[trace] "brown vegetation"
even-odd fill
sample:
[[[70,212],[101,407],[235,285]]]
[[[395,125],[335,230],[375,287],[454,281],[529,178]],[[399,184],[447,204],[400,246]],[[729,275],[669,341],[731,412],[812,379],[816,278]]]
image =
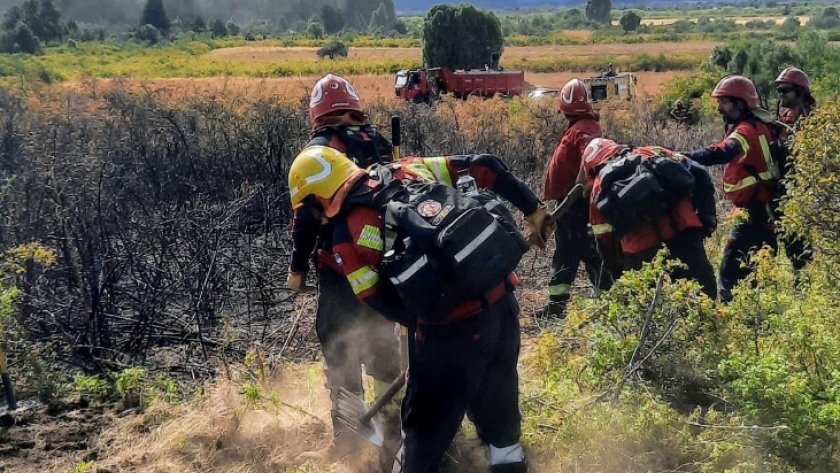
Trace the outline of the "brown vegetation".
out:
[[[221,100],[232,97],[247,101],[267,99],[285,103],[298,103],[307,97],[313,84],[321,77],[318,76],[301,76],[264,79],[230,77],[226,78],[186,79],[116,80],[105,79],[64,84],[64,87],[78,91],[95,91],[103,93],[116,87],[121,88],[125,87],[138,92],[151,93],[162,99],[167,97],[176,102],[182,101],[186,97],[196,97],[215,98]],[[346,75],[364,100],[370,101],[375,99],[394,104],[398,102],[394,92],[394,77],[390,75],[366,75]],[[638,78],[637,90],[640,95],[658,96],[662,87],[676,77],[687,77],[691,71],[673,71],[659,72],[641,71],[635,73]],[[525,72],[526,82],[535,86],[555,88],[561,87],[565,82],[574,77],[582,78],[592,74],[569,72],[543,73]]]
[[[617,55],[709,53],[717,43],[713,41],[686,41],[682,42],[665,42],[626,44],[597,44],[582,46],[569,45],[521,46],[509,46],[504,49],[503,60],[510,60],[578,56],[597,56],[607,54]],[[292,60],[315,60],[317,48],[311,47],[286,47],[242,46],[212,50],[206,54],[214,58],[239,61],[261,61],[276,62]],[[382,48],[350,47],[347,60],[370,60],[386,58],[398,60],[420,60],[422,53],[421,48]]]

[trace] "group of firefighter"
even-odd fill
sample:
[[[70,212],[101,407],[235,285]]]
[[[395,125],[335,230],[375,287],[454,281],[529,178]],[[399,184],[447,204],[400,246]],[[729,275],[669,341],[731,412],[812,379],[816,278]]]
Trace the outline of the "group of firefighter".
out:
[[[334,437],[328,451],[332,459],[360,454],[362,441],[340,416],[339,389],[363,395],[363,371],[374,379],[374,397],[380,396],[394,379],[408,378],[401,405],[390,401],[381,412],[384,438],[378,467],[382,472],[436,473],[466,414],[474,424],[480,440],[487,445],[492,473],[528,471],[522,444],[517,363],[520,347],[519,307],[514,292],[517,281],[515,273],[481,298],[464,302],[450,313],[426,317],[409,311],[393,286],[395,280],[379,273],[396,238],[385,224],[385,207],[368,204],[384,194],[383,172],[398,182],[433,181],[455,187],[459,172],[470,174],[479,188],[490,190],[524,214],[527,244],[543,249],[553,232],[556,245],[552,260],[547,303],[535,316],[563,319],[581,261],[594,288],[606,292],[626,269],[638,269],[664,246],[681,263],[671,277],[696,280],[709,297],[729,302],[735,285],[749,274],[749,254],[766,245],[775,251],[780,237],[796,272],[810,260],[809,245],[801,238],[779,229],[777,202],[782,186],[779,170],[771,155],[771,143],[786,143],[815,105],[808,76],[797,68],[787,68],[775,80],[781,106],[778,118],[760,108],[756,86],[746,77],[734,75],[721,79],[712,93],[727,129],[722,141],[694,151],[675,151],[656,146],[626,146],[604,137],[584,82],[573,78],[562,87],[557,106],[568,121],[547,168],[543,193],[539,197],[496,156],[483,154],[436,157],[401,157],[369,121],[358,95],[348,80],[330,74],[316,82],[308,104],[313,137],[291,164],[287,178],[294,212],[293,249],[288,277],[289,288],[298,293],[317,292],[316,332],[323,351],[327,386],[331,396]],[[628,153],[645,160],[664,157],[682,163],[686,168],[723,165],[723,193],[735,208],[746,212],[729,233],[717,279],[702,242],[710,234],[690,197],[675,200],[660,218],[617,230],[596,204],[607,165]],[[555,221],[544,202],[563,200],[577,184],[583,184],[583,196]],[[317,290],[306,283],[314,254]],[[428,205],[417,213],[440,214],[440,205]]]

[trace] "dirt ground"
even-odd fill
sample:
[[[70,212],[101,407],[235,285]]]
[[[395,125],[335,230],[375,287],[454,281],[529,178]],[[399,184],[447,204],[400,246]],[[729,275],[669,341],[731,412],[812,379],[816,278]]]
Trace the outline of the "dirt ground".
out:
[[[65,472],[81,461],[93,459],[92,452],[89,448],[100,431],[110,425],[113,418],[113,406],[102,405],[92,406],[88,403],[77,399],[73,401],[63,401],[48,405],[43,405],[31,411],[0,421],[0,473],[42,473],[46,471]]]

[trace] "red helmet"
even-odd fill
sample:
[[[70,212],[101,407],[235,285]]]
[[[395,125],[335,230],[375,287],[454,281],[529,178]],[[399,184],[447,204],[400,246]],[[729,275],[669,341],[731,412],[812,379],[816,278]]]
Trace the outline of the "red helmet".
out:
[[[791,67],[783,70],[775,80],[775,84],[778,85],[782,83],[792,84],[801,87],[810,94],[810,80],[807,74],[800,69]]]
[[[595,170],[601,165],[616,155],[624,146],[618,144],[612,140],[604,138],[593,138],[586,147],[583,153],[583,165],[585,173],[589,179],[595,178]]]
[[[592,113],[593,109],[586,86],[581,80],[575,78],[568,81],[562,88],[558,97],[558,108],[564,114],[570,116],[582,115]]]
[[[348,81],[341,77],[329,74],[319,80],[313,88],[310,97],[309,110],[310,120],[313,124],[316,119],[336,110],[345,110],[363,113],[361,101],[352,85]]]
[[[737,75],[733,75],[724,78],[717,84],[711,96],[713,98],[722,98],[722,97],[743,99],[749,109],[755,109],[759,107],[759,100],[756,88],[752,81],[743,76]]]

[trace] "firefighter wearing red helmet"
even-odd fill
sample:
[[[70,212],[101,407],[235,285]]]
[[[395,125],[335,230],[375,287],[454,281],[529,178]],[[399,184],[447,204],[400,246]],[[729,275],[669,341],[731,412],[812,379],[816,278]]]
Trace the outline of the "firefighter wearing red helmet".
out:
[[[685,153],[687,157],[705,166],[724,165],[723,184],[724,194],[735,207],[747,211],[748,218],[734,227],[730,232],[721,263],[718,285],[721,300],[728,301],[732,298],[731,291],[736,284],[747,276],[751,270],[747,264],[750,253],[766,245],[775,251],[777,247],[773,213],[770,205],[777,192],[779,172],[770,153],[770,144],[774,138],[771,130],[765,122],[773,122],[770,113],[760,108],[757,90],[751,80],[738,74],[721,79],[711,95],[718,101],[718,109],[728,129],[723,140],[708,147]]]
[[[657,221],[640,223],[621,233],[600,211],[597,205],[605,176],[605,166],[612,160],[625,155],[638,155],[643,161],[663,156],[680,161],[688,168],[695,164],[687,161],[685,157],[668,149],[656,146],[634,147],[619,144],[610,139],[596,138],[591,141],[584,151],[583,162],[578,182],[586,184],[585,196],[589,197],[589,216],[598,249],[608,269],[616,280],[626,270],[639,270],[644,262],[650,262],[662,246],[668,247],[670,257],[680,260],[686,266],[677,268],[671,273],[674,279],[692,279],[698,282],[706,294],[713,299],[717,296],[714,271],[708,258],[703,243],[705,237],[704,226],[692,201],[686,197],[676,200]],[[713,198],[709,189],[709,199]]]
[[[305,282],[313,252],[315,257],[318,285],[318,299],[315,328],[323,353],[327,388],[331,393],[334,436],[331,453],[338,456],[356,453],[357,436],[346,428],[336,417],[338,388],[342,387],[355,394],[363,394],[362,368],[375,379],[375,391],[382,390],[401,373],[399,343],[395,325],[358,301],[333,257],[332,250],[333,229],[331,223],[315,218],[306,205],[295,209],[292,230],[293,245],[288,278],[289,288],[298,293],[312,292]],[[368,123],[359,96],[351,84],[344,78],[328,74],[315,84],[310,95],[309,114],[312,130],[312,137],[307,146],[326,146],[339,151],[356,166],[361,168],[391,160],[392,145]],[[386,407],[386,448],[381,461],[387,462],[399,445],[400,435],[398,404],[394,403]]]
[[[797,68],[791,67],[783,70],[776,79],[775,83],[779,98],[779,105],[778,120],[794,129],[802,117],[807,117],[813,110],[816,106],[816,102],[811,93],[811,86],[809,77],[801,70]]]
[[[579,201],[572,209],[556,222],[555,238],[556,246],[552,259],[552,273],[549,283],[549,302],[539,315],[544,316],[565,317],[565,308],[570,298],[572,285],[577,275],[579,265],[582,261],[593,287],[606,291],[612,286],[612,276],[603,269],[603,263],[595,247],[595,241],[589,233],[588,220],[588,207],[584,201]],[[567,119],[569,124],[559,139],[546,171],[543,195],[543,200],[562,200],[574,186],[582,161],[582,153],[591,139],[602,136],[598,113],[593,110],[592,103],[585,85],[581,80],[576,78],[568,81],[562,88],[558,97],[558,109]]]
[[[787,126],[780,129],[780,144],[790,149],[791,139],[794,132],[799,129],[802,118],[809,116],[816,106],[816,102],[811,93],[811,86],[809,77],[801,69],[791,67],[783,70],[775,80],[775,84],[779,99],[778,105],[777,120]],[[812,259],[811,244],[801,235],[796,235],[781,227],[780,232],[780,238],[784,243],[785,252],[792,265],[797,283],[799,271]],[[784,193],[784,179],[779,192]]]

